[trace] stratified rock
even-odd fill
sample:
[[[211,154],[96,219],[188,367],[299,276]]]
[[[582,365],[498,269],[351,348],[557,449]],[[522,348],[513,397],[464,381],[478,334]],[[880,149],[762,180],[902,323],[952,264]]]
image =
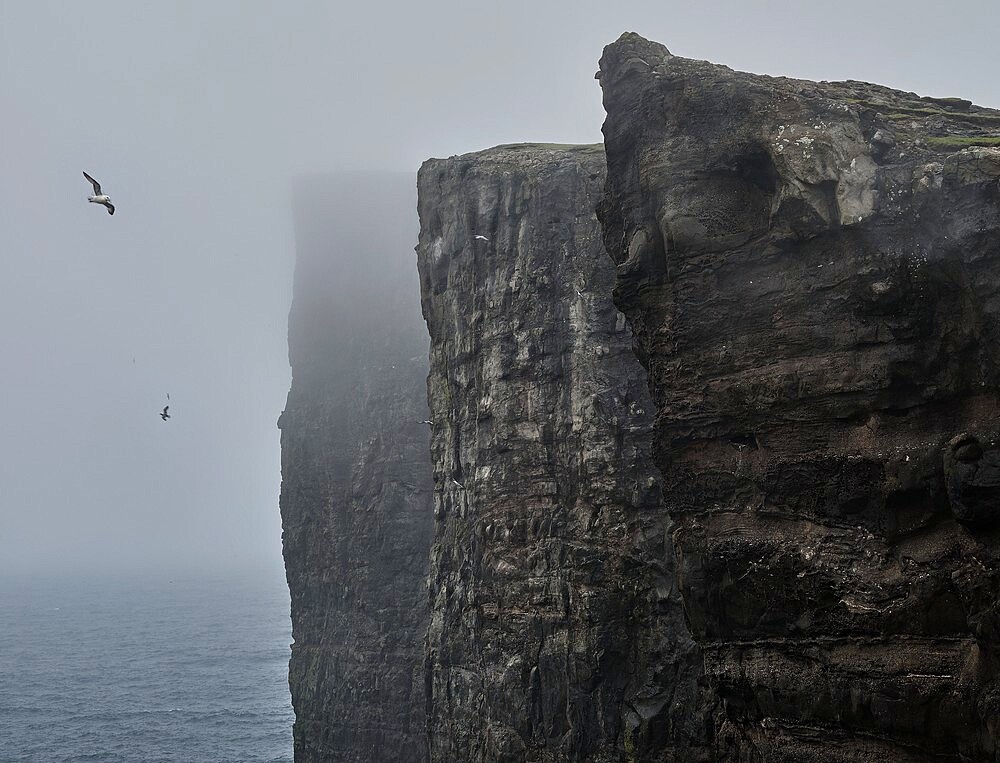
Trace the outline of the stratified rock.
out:
[[[423,761],[427,759],[423,688],[423,642],[429,615],[426,582],[433,525],[432,490],[426,403],[427,337],[421,319],[411,236],[415,230],[413,176],[405,174],[358,174],[315,179],[298,186],[294,205],[298,254],[289,332],[293,384],[281,419],[282,469],[281,512],[294,641],[288,674],[295,714],[294,739],[296,763],[327,761]]]
[[[687,634],[675,585],[667,520],[650,451],[652,415],[645,373],[631,352],[631,335],[612,302],[613,264],[604,251],[594,208],[601,197],[605,172],[602,146],[512,145],[424,164],[417,179],[421,233],[418,254],[424,313],[431,336],[430,399],[436,524],[431,571],[432,613],[428,639],[429,730],[432,759],[446,761],[591,761],[699,760],[705,758],[705,717],[694,711],[701,658]]]
[[[1000,472],[998,383],[1000,374],[1000,113],[955,99],[927,99],[860,82],[816,83],[752,75],[672,55],[660,45],[628,33],[605,50],[598,75],[604,92],[608,185],[600,212],[607,248],[617,264],[616,303],[629,317],[657,408],[655,453],[674,530],[679,582],[693,636],[704,650],[707,674],[726,711],[716,729],[720,759],[780,761],[996,760],[999,718],[997,667]]]

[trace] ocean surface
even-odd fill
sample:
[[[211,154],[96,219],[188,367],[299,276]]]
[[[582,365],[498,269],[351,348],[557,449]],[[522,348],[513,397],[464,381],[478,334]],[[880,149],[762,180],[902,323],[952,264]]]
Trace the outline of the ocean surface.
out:
[[[111,581],[103,580],[0,581],[0,763],[22,762],[55,763],[67,761],[215,763],[292,762],[292,713],[287,683],[290,632],[288,592],[281,574],[204,579],[156,578]]]

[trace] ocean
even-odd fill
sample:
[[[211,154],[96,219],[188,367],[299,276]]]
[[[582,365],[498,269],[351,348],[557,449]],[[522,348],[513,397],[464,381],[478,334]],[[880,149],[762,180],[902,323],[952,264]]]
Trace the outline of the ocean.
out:
[[[283,763],[292,761],[292,712],[286,678],[291,636],[288,592],[281,574],[208,579],[151,578],[110,581],[104,580],[0,581],[0,763],[53,763],[85,761],[144,763]]]

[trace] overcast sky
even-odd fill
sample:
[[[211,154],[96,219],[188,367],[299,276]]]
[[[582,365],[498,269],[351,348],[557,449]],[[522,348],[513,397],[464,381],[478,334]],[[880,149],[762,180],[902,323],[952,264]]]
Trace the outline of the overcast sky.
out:
[[[929,95],[968,97],[983,105],[1000,106],[996,42],[1000,28],[995,2],[649,2],[428,0],[390,3],[102,0],[96,3],[0,0],[0,167],[4,175],[0,227],[0,571],[72,573],[280,567],[278,416],[289,384],[285,338],[294,250],[289,196],[293,176],[345,169],[415,170],[422,160],[516,141],[597,142],[603,117],[599,87],[593,76],[603,46],[628,29],[664,43],[675,54],[712,60],[738,69],[816,79],[866,79]],[[84,169],[99,178],[118,206],[114,217],[88,203]],[[157,415],[169,391],[174,418],[164,424]],[[415,218],[375,222],[413,227]]]

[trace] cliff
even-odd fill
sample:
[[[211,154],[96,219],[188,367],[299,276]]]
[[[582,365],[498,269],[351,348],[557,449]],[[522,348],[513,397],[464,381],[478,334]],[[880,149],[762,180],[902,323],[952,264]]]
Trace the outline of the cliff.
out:
[[[365,174],[310,179],[297,186],[294,206],[298,255],[288,336],[293,382],[280,420],[282,453],[281,515],[294,640],[288,673],[295,715],[294,738],[296,763],[315,761],[426,761],[423,685],[423,642],[428,620],[426,581],[433,524],[432,491],[426,400],[427,338],[420,316],[419,295],[412,251],[415,222],[412,174]]]
[[[432,759],[446,761],[604,761],[703,758],[704,718],[694,711],[701,660],[683,624],[669,547],[670,522],[663,509],[657,473],[651,459],[652,410],[645,373],[631,352],[632,335],[610,299],[614,267],[605,253],[595,212],[605,182],[603,146],[526,145],[507,146],[423,164],[418,177],[419,266],[423,311],[431,337],[428,395],[434,424],[431,442],[436,526],[430,569],[431,618],[428,636],[429,736]]]
[[[412,218],[411,178],[304,187],[297,201],[298,268],[289,334],[294,381],[282,419],[282,517],[295,642],[289,676],[296,713],[296,760],[579,761],[973,761],[998,759],[1000,590],[1000,113],[957,98],[926,98],[860,82],[818,83],[753,75],[671,55],[665,47],[628,33],[604,50],[598,75],[607,113],[604,146],[511,145],[423,164],[418,177],[420,306],[409,241],[396,222]]]
[[[816,83],[746,74],[672,55],[662,46],[628,33],[605,50],[598,72],[606,109],[607,190],[600,211],[605,243],[617,266],[615,303],[629,317],[656,407],[655,458],[671,518],[679,584],[692,636],[704,651],[706,676],[725,711],[714,728],[720,760],[994,760],[998,757],[997,607],[1000,494],[998,323],[1000,291],[1000,113],[957,99],[931,99],[858,82]]]

